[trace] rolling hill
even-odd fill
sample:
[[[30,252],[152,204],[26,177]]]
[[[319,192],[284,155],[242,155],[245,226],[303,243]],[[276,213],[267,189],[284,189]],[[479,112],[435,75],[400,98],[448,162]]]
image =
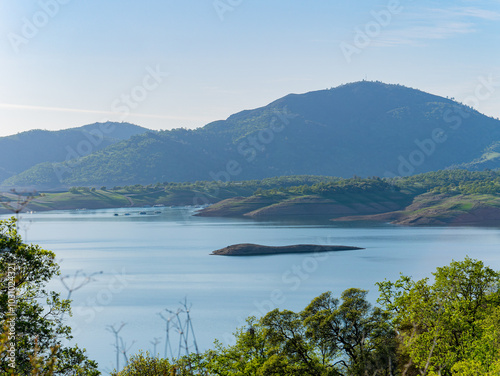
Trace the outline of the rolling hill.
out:
[[[500,167],[500,153],[496,153],[500,140],[500,121],[486,116],[455,101],[399,85],[362,81],[324,90],[300,94],[290,94],[263,107],[234,114],[225,120],[214,122],[195,130],[179,129],[141,134],[103,148],[81,158],[75,163],[54,165],[50,163],[36,165],[4,181],[2,185],[54,187],[147,184],[166,181],[186,181],[209,180],[235,181],[289,175],[323,175],[344,177],[359,176],[403,176],[449,168],[454,166],[476,169]]]
[[[82,157],[113,144],[129,138],[134,135],[147,132],[148,129],[128,123],[114,123],[108,122],[91,124],[80,127],[57,131],[33,130],[10,136],[0,138],[0,182],[41,163],[61,162],[70,159]]]

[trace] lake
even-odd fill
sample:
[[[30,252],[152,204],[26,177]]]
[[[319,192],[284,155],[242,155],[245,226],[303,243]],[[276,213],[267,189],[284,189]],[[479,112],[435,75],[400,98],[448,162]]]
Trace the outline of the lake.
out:
[[[356,287],[370,290],[369,298],[374,304],[378,294],[375,283],[385,279],[396,280],[400,272],[418,278],[430,276],[437,267],[468,256],[480,259],[495,269],[500,269],[500,232],[498,228],[411,228],[388,225],[346,225],[321,221],[305,223],[289,222],[257,222],[252,220],[193,217],[194,208],[161,208],[161,213],[153,214],[155,209],[127,209],[48,212],[22,215],[20,233],[28,243],[35,243],[56,253],[66,284],[78,287],[84,278],[72,278],[77,271],[88,274],[97,273],[92,281],[72,293],[74,316],[67,319],[80,346],[87,348],[89,356],[99,362],[101,370],[107,372],[116,366],[113,334],[105,328],[127,323],[119,333],[130,355],[141,349],[165,354],[165,321],[157,314],[167,309],[176,311],[185,298],[191,307],[190,313],[198,347],[202,350],[209,348],[216,337],[225,343],[232,343],[231,333],[250,315],[260,315],[274,308],[300,310],[322,292],[331,291],[338,297],[345,288]],[[225,257],[208,255],[214,250],[236,243],[255,243],[267,245],[320,244],[357,246],[365,250],[327,253],[318,255],[305,254],[256,257]],[[174,354],[179,347],[172,319],[169,333]],[[68,293],[59,279],[50,282],[50,288],[61,292],[64,298]],[[139,215],[141,210],[152,214]]]

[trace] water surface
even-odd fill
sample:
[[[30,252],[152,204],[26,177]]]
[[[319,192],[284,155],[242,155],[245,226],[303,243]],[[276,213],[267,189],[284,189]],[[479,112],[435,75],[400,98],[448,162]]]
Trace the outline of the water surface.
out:
[[[192,304],[191,314],[198,346],[201,350],[209,348],[216,337],[226,343],[231,342],[231,334],[249,315],[259,315],[273,308],[300,310],[322,292],[331,291],[338,296],[345,288],[356,287],[370,290],[370,298],[374,303],[378,294],[374,283],[386,279],[396,280],[400,272],[418,278],[430,276],[436,267],[448,264],[452,259],[461,260],[467,255],[500,270],[500,230],[495,228],[412,228],[387,225],[347,225],[325,222],[257,222],[250,220],[192,217],[193,208],[162,208],[160,214],[153,214],[154,209],[145,209],[148,215],[139,215],[140,209],[122,209],[87,211],[65,211],[22,215],[21,234],[26,239],[56,253],[64,275],[72,275],[79,270],[87,274],[100,272],[93,281],[72,293],[74,317],[68,319],[79,345],[87,348],[90,357],[98,361],[102,370],[111,370],[115,364],[113,336],[105,327],[126,323],[120,333],[131,354],[141,349],[153,351],[155,339],[157,352],[164,354],[165,323],[158,314],[166,308],[176,310],[185,298]],[[225,257],[208,255],[214,250],[233,244],[247,242],[267,245],[322,244],[359,246],[366,250],[325,253],[317,257],[305,254],[256,257]],[[49,286],[66,296],[67,292],[59,280],[54,280]]]

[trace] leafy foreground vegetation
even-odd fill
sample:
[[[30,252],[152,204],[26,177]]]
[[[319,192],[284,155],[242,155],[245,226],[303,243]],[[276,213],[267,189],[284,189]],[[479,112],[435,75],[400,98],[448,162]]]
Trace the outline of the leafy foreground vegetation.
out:
[[[316,298],[301,312],[273,310],[260,319],[248,318],[248,328],[240,328],[236,333],[236,344],[228,347],[216,342],[215,348],[199,356],[193,355],[173,364],[142,354],[135,356],[123,371],[113,373],[114,376],[157,375],[167,374],[200,375],[371,375],[458,375],[462,376],[481,375],[498,375],[500,371],[500,274],[478,261],[467,258],[436,270],[433,283],[428,279],[414,281],[405,275],[395,282],[386,281],[377,284],[380,290],[379,307],[372,307],[366,299],[367,291],[354,288],[344,291],[338,300],[329,291]]]
[[[330,292],[322,293],[300,312],[275,309],[261,318],[248,317],[248,326],[238,329],[235,334],[235,344],[226,346],[216,340],[214,349],[175,360],[161,359],[142,353],[133,356],[124,370],[112,372],[113,376],[210,375],[294,375],[329,376],[400,375],[459,376],[482,375],[491,376],[500,374],[500,274],[477,260],[467,258],[436,269],[433,280],[427,278],[416,281],[407,276],[401,276],[396,282],[386,281],[377,284],[380,292],[379,306],[373,307],[367,300],[367,291],[355,288],[347,289],[338,299]],[[70,302],[59,298],[57,294],[45,291],[44,286],[59,270],[53,253],[32,245],[23,244],[17,232],[15,219],[0,222],[0,317],[3,330],[0,336],[0,373],[7,375],[100,375],[96,364],[86,358],[84,351],[77,347],[69,348],[62,346],[62,340],[70,337],[70,328],[62,324],[62,312],[70,312]],[[12,288],[14,284],[16,291],[14,334],[11,329]],[[14,349],[15,369],[11,368],[12,363],[10,349]],[[17,265],[13,274],[11,265]]]
[[[16,220],[13,218],[6,221],[0,221],[0,325],[2,329],[0,337],[0,375],[61,375],[76,376],[99,375],[97,364],[86,357],[85,351],[77,347],[65,347],[63,342],[72,338],[71,329],[62,322],[63,314],[70,314],[70,301],[61,299],[59,294],[45,290],[45,286],[51,279],[59,274],[59,267],[55,261],[55,254],[38,246],[24,244],[16,229]]]

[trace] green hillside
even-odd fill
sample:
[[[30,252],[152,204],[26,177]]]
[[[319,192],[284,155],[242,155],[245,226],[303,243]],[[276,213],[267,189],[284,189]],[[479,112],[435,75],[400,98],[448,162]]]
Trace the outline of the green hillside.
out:
[[[200,209],[195,215],[209,217],[243,217],[257,219],[284,219],[298,221],[317,219],[341,221],[373,221],[407,225],[500,225],[500,171],[473,172],[465,170],[445,170],[426,173],[403,178],[356,178],[342,179],[331,177],[309,176],[292,176],[223,183],[211,181],[199,181],[192,183],[160,183],[144,186],[139,184],[98,189],[86,187],[72,187],[68,192],[56,193],[36,193],[25,210],[34,211],[131,207],[160,206],[194,206]],[[0,194],[0,214],[10,213],[20,197],[12,192]],[[21,195],[21,202],[26,198]]]
[[[253,196],[226,199],[200,211],[197,215],[211,217],[288,218],[298,219],[312,217],[330,218],[336,221],[367,221],[388,222],[404,225],[500,225],[500,171],[473,172],[462,170],[448,170],[421,174],[405,178],[382,179],[378,178],[364,179],[356,178],[326,183],[318,183],[311,186],[303,186],[266,190],[257,190]]]
[[[484,165],[483,160],[487,160],[491,169],[500,166],[496,153],[500,137],[500,121],[485,116],[472,109],[451,100],[399,85],[362,81],[330,89],[300,94],[290,94],[262,108],[240,112],[222,121],[217,121],[195,130],[180,129],[142,134],[104,148],[80,159],[77,164],[56,164],[56,171],[62,171],[62,179],[46,165],[38,165],[7,180],[2,184],[14,186],[41,185],[46,187],[84,185],[114,185],[149,184],[164,181],[185,181],[210,180],[237,181],[287,175],[321,175],[345,177],[357,176],[404,176],[458,166],[479,170]]]
[[[339,178],[311,176],[291,176],[241,182],[234,182],[221,185],[217,182],[210,181],[191,183],[158,183],[153,185],[143,186],[138,184],[129,186],[100,187],[100,189],[85,187],[71,187],[69,191],[56,193],[44,192],[35,193],[24,211],[36,211],[109,208],[138,207],[158,205],[173,206],[202,206],[215,203],[225,199],[243,196],[251,196],[256,190],[283,189],[296,186],[309,186],[317,184],[338,181]],[[21,191],[17,194],[13,192],[0,193],[0,214],[10,214],[17,206],[17,202],[26,200],[29,193]]]
[[[51,168],[46,170],[47,163],[60,162],[85,156],[138,134],[145,133],[148,129],[128,123],[116,123],[109,122],[89,124],[85,126],[57,131],[33,130],[6,137],[0,137],[0,182],[12,176],[20,173],[34,166],[39,165],[35,170],[36,172],[31,181],[27,181],[25,185],[37,184],[43,185],[42,181],[47,181],[47,176],[55,171]]]

